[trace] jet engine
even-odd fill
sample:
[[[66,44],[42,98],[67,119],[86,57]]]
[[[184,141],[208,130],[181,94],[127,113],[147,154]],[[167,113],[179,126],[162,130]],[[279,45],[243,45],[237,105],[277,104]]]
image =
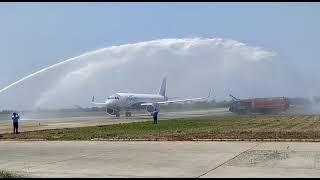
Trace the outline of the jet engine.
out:
[[[146,107],[146,111],[150,113],[154,111],[155,107],[153,105],[149,105],[147,106]]]
[[[106,110],[108,114],[113,115],[115,115],[115,111],[113,109],[109,108],[106,109],[108,110]]]
[[[158,112],[160,109],[159,105],[155,104],[154,105],[150,105],[146,106],[146,111],[150,113],[151,113],[155,110],[153,109],[157,109]]]

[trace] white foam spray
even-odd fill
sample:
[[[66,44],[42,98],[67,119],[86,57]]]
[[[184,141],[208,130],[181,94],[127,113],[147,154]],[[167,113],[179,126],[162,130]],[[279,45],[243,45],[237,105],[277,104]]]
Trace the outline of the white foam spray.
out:
[[[26,76],[11,84],[7,86],[0,90],[0,94],[1,93],[14,86],[28,79],[41,73],[45,72],[49,70],[65,64],[72,61],[80,60],[80,58],[87,56],[89,56],[91,54],[97,53],[102,50],[103,50],[102,48],[101,50],[93,51],[95,52],[86,53],[76,57],[74,57],[64,61],[50,66],[42,69],[31,74]]]
[[[292,88],[293,83],[286,81],[289,76],[284,76],[280,68],[274,66],[273,58],[275,53],[245,44],[234,40],[217,38],[186,38],[184,39],[163,39],[109,47],[96,50],[64,61],[40,70],[21,79],[0,90],[0,93],[7,92],[7,96],[17,98],[13,102],[8,100],[8,106],[14,106],[18,104],[22,107],[45,108],[52,108],[71,107],[75,105],[89,106],[91,96],[95,95],[103,101],[106,96],[119,91],[126,92],[157,93],[163,75],[168,77],[168,93],[172,96],[201,96],[206,94],[211,87],[216,98],[226,98],[231,91],[239,96],[272,95],[284,95],[288,87]],[[277,79],[271,76],[278,76]]]

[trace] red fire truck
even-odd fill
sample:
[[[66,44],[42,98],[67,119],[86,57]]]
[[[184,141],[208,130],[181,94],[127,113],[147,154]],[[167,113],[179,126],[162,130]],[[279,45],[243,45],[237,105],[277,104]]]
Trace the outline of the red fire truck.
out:
[[[289,108],[289,102],[288,98],[284,97],[280,97],[262,98],[244,99],[240,99],[236,98],[230,94],[230,96],[234,99],[229,108],[229,111],[240,114],[255,113],[277,113],[285,111]]]

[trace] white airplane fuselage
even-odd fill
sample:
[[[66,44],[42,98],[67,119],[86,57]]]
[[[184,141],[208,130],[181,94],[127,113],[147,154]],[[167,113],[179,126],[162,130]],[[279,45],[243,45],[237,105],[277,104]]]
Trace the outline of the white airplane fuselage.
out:
[[[166,95],[166,78],[163,78],[163,80],[158,94],[147,94],[125,93],[116,93],[108,97],[105,102],[101,103],[98,103],[94,102],[94,97],[93,95],[92,102],[93,104],[100,105],[105,105],[107,113],[112,115],[116,115],[116,117],[120,117],[120,111],[126,111],[126,116],[131,116],[131,110],[136,110],[145,109],[148,113],[152,114],[155,110],[158,112],[160,111],[160,104],[178,103],[179,102],[192,101],[205,99],[209,97],[210,93],[208,97],[204,98],[197,98],[177,100],[167,100],[169,99]]]
[[[163,96],[158,94],[145,94],[125,93],[115,93],[107,98],[106,103],[106,107],[120,111],[122,110],[139,109],[146,108],[142,106],[140,106],[140,104],[145,103],[151,103],[164,101],[167,99]]]

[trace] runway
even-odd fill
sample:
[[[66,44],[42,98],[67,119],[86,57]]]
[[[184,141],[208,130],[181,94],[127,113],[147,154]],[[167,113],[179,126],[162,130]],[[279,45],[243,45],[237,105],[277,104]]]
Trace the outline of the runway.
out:
[[[12,171],[28,177],[127,177],[197,177],[201,178],[212,177],[320,177],[320,144],[313,142],[237,142],[229,141],[225,142],[211,141],[164,141],[92,141],[0,141],[0,170]],[[87,126],[144,121],[152,121],[150,116],[140,114],[130,118],[113,118],[106,116],[71,117],[44,119],[25,119],[20,123],[22,131],[42,129],[48,129]],[[159,121],[177,118],[225,114],[230,113],[225,109],[213,109],[209,110],[178,112],[167,112],[159,115]],[[1,132],[11,132],[11,123],[1,122]]]
[[[100,115],[89,114],[91,116],[78,116],[75,113],[75,117],[48,118],[29,119],[25,119],[22,116],[19,125],[19,131],[21,132],[26,131],[30,131],[48,129],[68,128],[75,127],[93,126],[102,125],[122,123],[138,122],[145,121],[152,121],[152,117],[145,114],[135,114],[134,116],[126,118],[126,117],[115,118],[114,116],[110,116],[102,113],[95,113]],[[163,120],[178,118],[182,118],[202,116],[227,114],[230,113],[227,108],[216,108],[218,109],[202,110],[187,111],[171,112],[160,112],[158,117],[159,123]],[[0,121],[0,134],[7,133],[12,133],[12,123],[9,119],[8,121]]]
[[[0,169],[5,170],[14,171],[29,177],[198,177],[202,178],[211,177],[320,177],[320,143],[292,142],[157,142],[153,141],[147,142],[118,142],[94,141],[0,141]]]

